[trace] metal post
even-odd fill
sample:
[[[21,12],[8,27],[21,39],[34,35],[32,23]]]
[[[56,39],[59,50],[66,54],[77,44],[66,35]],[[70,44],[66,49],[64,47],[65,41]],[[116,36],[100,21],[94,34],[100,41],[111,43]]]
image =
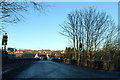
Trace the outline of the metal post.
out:
[[[2,47],[2,52],[3,50],[3,45]]]
[[[6,45],[4,45],[4,51],[6,51]]]
[[[81,57],[82,59],[81,54],[82,54],[80,50],[80,65],[82,65],[81,61],[82,63],[81,59],[82,61]]]

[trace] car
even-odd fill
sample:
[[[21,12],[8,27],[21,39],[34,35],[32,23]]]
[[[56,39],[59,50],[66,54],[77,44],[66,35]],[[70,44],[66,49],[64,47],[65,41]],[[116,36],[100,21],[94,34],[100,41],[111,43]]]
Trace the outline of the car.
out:
[[[47,60],[47,56],[45,55],[39,55],[39,58],[42,60]]]

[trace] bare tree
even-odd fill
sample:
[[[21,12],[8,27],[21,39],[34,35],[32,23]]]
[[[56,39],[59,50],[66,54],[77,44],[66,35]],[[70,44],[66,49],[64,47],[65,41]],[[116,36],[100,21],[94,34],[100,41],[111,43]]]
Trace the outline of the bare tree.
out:
[[[115,25],[114,24],[110,16],[105,12],[98,11],[94,8],[93,7],[89,7],[89,8],[81,10],[77,11],[79,10],[74,11],[69,14],[68,15],[68,21],[63,25],[61,25],[61,26],[63,30],[64,31],[60,33],[66,36],[72,40],[73,42],[73,47],[77,49],[78,51],[78,44],[81,43],[83,44],[85,50],[87,50],[87,56],[89,56],[89,60],[93,59],[92,58],[92,52],[94,51],[98,51],[96,50],[102,49],[104,41],[109,33],[108,28],[110,29],[110,28]],[[80,56],[76,56],[78,60],[78,58]],[[78,55],[78,53],[75,54]],[[108,34],[106,34],[107,32]]]
[[[32,9],[39,11],[41,14],[41,10],[42,10],[46,9],[44,8],[48,6],[41,3],[35,2],[30,1],[32,2],[25,2],[26,1],[24,0],[24,2],[11,2],[13,1],[9,2],[5,1],[7,0],[3,0],[1,1],[0,2],[0,16],[1,24],[12,23],[16,23],[20,21],[22,21],[20,20],[24,18],[24,15],[21,13],[29,11],[28,10],[28,6],[30,8],[34,8]],[[3,24],[2,27],[0,29],[2,31],[4,27],[3,28]]]
[[[76,59],[78,58],[78,46],[79,40],[78,36],[79,38],[78,32],[79,34],[79,22],[78,24],[79,18],[79,13],[80,12],[76,11],[74,12],[73,12],[69,14],[68,15],[68,20],[69,20],[67,23],[66,21],[64,25],[60,25],[62,28],[64,33],[60,33],[65,36],[66,36],[72,40],[74,50],[75,54],[74,52],[75,55],[73,56],[75,60]],[[76,52],[75,50],[76,48]]]

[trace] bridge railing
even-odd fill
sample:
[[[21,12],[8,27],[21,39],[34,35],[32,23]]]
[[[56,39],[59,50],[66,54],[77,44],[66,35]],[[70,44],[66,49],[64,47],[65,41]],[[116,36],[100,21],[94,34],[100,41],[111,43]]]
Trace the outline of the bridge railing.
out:
[[[91,68],[104,70],[115,71],[120,71],[120,62],[116,63],[112,61],[103,61],[97,60],[99,61],[90,60],[92,61],[84,60],[85,61],[79,60],[69,59],[65,58],[65,59],[58,60],[58,62],[62,62],[62,63],[76,65],[86,67]]]

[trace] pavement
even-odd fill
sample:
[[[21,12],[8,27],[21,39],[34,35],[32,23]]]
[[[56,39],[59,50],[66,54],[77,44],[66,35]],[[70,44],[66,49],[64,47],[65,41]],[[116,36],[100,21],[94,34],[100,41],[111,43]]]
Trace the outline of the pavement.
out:
[[[36,79],[51,78],[95,78],[93,79],[98,78],[115,79],[120,80],[120,72],[114,72],[99,70],[92,69],[78,66],[68,64],[58,63],[60,62],[46,61],[36,61],[34,62],[29,65],[23,66],[16,69],[8,72],[9,73],[3,74],[3,78],[2,78],[3,80],[11,78],[16,79]]]

